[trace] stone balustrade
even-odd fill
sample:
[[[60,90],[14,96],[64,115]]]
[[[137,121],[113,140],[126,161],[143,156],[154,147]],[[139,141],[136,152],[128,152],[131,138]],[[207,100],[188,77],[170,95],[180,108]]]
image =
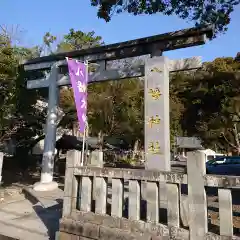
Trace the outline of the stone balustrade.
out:
[[[232,202],[231,189],[240,186],[240,177],[230,176],[224,176],[206,175],[206,171],[204,157],[201,152],[192,152],[188,154],[187,170],[187,174],[183,174],[174,172],[165,172],[137,169],[121,169],[90,167],[79,167],[77,151],[69,151],[67,157],[67,166],[65,180],[65,190],[63,213],[63,217],[60,222],[60,239],[100,239],[108,240],[123,239],[142,239],[146,240],[161,239],[192,239],[196,240],[209,239],[234,239],[233,232]],[[219,208],[220,222],[220,235],[208,232],[207,202],[205,188],[207,187],[218,187]],[[188,190],[186,215],[188,228],[182,226],[183,205],[181,202],[181,185],[187,185]],[[161,192],[161,185],[166,185],[166,191]],[[160,198],[161,194],[166,194],[165,198]]]

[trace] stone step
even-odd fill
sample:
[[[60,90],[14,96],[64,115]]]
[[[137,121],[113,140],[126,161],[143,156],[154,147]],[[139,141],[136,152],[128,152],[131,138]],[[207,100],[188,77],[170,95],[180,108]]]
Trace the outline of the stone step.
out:
[[[25,196],[26,200],[27,199],[34,204],[39,203],[45,208],[53,207],[58,205],[62,205],[62,204],[64,193],[61,189],[57,189],[53,191],[45,192],[37,192],[33,190],[34,189],[30,187],[27,187],[23,188],[22,192]]]

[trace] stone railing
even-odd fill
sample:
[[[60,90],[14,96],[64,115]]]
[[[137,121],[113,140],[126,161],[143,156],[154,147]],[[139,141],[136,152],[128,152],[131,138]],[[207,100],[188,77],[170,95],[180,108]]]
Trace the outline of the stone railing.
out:
[[[197,152],[188,153],[187,174],[154,171],[137,169],[120,169],[89,167],[79,167],[77,159],[78,153],[75,151],[69,151],[67,157],[67,164],[65,180],[65,191],[63,213],[63,217],[60,222],[60,239],[84,239],[102,239],[106,240],[125,239],[141,239],[145,240],[162,239],[191,239],[195,240],[210,239],[239,239],[233,236],[233,225],[231,189],[240,186],[240,177],[206,175],[206,169],[203,153]],[[218,187],[219,216],[220,234],[208,232],[208,223],[207,204],[205,187]],[[187,217],[188,228],[183,228],[181,219],[183,214],[180,186],[187,185],[188,191],[187,202],[187,208],[184,210]]]

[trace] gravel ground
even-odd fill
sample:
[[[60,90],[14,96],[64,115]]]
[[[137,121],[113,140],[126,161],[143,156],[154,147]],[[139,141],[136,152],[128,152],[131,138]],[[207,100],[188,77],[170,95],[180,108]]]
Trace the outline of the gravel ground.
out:
[[[219,208],[218,197],[215,193],[213,196],[213,189],[211,189],[207,191],[208,195],[207,194],[208,211],[209,227],[209,231],[218,234],[219,232]],[[240,233],[240,189],[238,190],[236,189],[232,191],[233,207],[233,225],[235,229],[234,230],[236,236],[240,236],[239,231]],[[126,181],[124,185],[124,197],[127,198],[128,196],[128,182]],[[109,178],[110,182],[109,180],[108,195],[109,193],[108,203],[111,204],[111,181]],[[216,191],[216,187],[214,190]]]
[[[210,196],[207,198],[208,202],[208,216],[211,224],[215,225],[218,228],[220,224],[219,212],[219,208],[218,197],[216,196]],[[234,204],[232,205],[233,215],[233,225],[235,229],[237,236],[240,236],[240,204]],[[237,198],[240,198],[240,195],[238,195],[239,197]],[[215,227],[213,226],[212,226],[213,228]]]

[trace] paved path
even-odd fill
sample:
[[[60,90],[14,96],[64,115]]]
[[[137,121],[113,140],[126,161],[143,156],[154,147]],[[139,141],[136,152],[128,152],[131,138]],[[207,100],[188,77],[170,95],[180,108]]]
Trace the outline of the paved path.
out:
[[[32,198],[29,200],[25,198],[24,194],[20,194],[14,197],[14,199],[9,201],[0,203],[0,234],[1,234],[22,240],[40,240],[55,239],[55,232],[58,230],[59,220],[61,217],[63,192],[59,188],[57,191],[39,194],[39,193],[32,194]]]

